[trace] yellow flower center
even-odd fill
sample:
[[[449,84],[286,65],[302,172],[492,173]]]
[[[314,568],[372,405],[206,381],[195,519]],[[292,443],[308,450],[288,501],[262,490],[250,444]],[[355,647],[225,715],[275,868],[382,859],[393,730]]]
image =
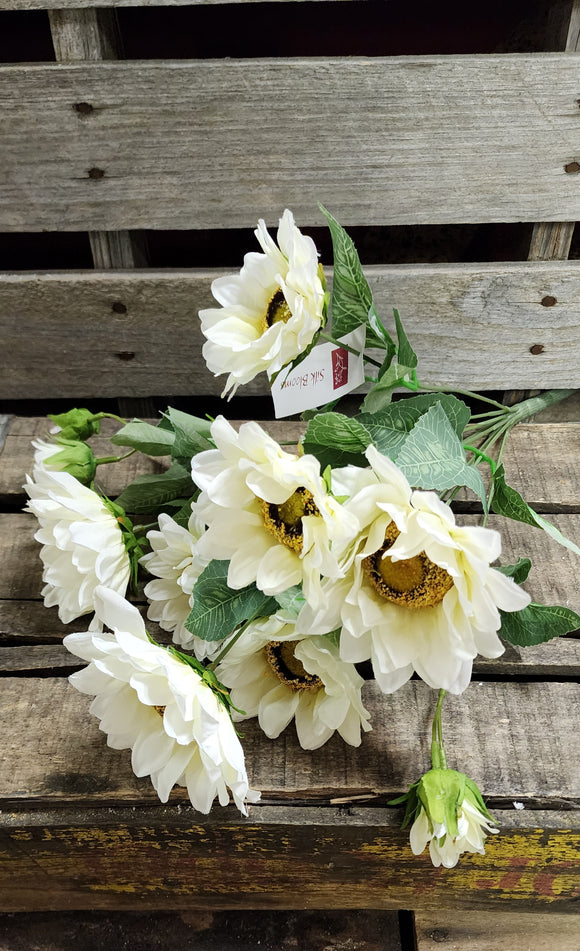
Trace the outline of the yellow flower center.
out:
[[[371,584],[377,593],[386,600],[403,607],[414,609],[432,607],[440,603],[453,585],[453,580],[446,570],[433,563],[423,551],[412,558],[397,561],[390,558],[386,553],[400,534],[393,521],[387,529],[384,542],[380,549],[363,560],[362,567]]]
[[[264,320],[264,332],[276,323],[282,322],[286,323],[292,315],[292,313],[281,289],[278,289],[273,296],[268,305]]]
[[[273,641],[268,643],[265,649],[266,658],[270,667],[276,675],[280,682],[295,692],[299,691],[319,689],[323,686],[322,682],[317,676],[309,674],[295,655],[294,650],[299,641]]]
[[[313,515],[320,516],[319,510],[314,502],[312,494],[305,487],[300,487],[283,503],[277,505],[260,500],[265,529],[271,534],[282,544],[299,554],[302,552],[303,541],[302,518],[306,515]]]

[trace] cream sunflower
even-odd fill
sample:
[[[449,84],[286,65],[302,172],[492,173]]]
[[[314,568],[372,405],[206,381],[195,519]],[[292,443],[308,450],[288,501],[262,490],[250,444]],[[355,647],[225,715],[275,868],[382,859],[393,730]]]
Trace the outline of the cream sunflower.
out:
[[[217,648],[215,644],[194,636],[184,626],[193,604],[192,592],[195,582],[207,563],[197,552],[197,544],[204,532],[204,525],[194,512],[190,516],[187,529],[179,525],[167,513],[161,513],[158,518],[159,530],[150,531],[147,536],[153,550],[141,558],[140,563],[156,578],[145,585],[144,592],[149,601],[147,616],[158,623],[161,628],[172,633],[174,642],[194,651],[199,660],[214,654]]]
[[[337,731],[347,743],[357,747],[361,741],[361,731],[371,730],[369,716],[362,703],[361,692],[363,681],[352,664],[341,660],[338,649],[331,638],[322,636],[297,640],[295,625],[273,615],[269,619],[253,622],[216,668],[217,677],[230,689],[232,704],[245,711],[245,716],[235,715],[236,720],[257,716],[261,728],[269,738],[277,738],[294,717],[299,742],[304,749],[318,749]]]
[[[316,633],[341,625],[341,656],[352,663],[371,659],[375,676],[382,690],[389,693],[397,689],[415,672],[432,687],[459,693],[469,684],[474,656],[497,657],[505,650],[497,634],[501,624],[500,610],[515,611],[525,608],[531,599],[514,581],[490,566],[501,552],[500,533],[483,527],[457,525],[452,511],[433,492],[413,491],[401,471],[373,447],[366,450],[371,469],[348,468],[334,475],[351,496],[344,508],[356,516],[362,527],[359,537],[342,555],[348,567],[345,578],[324,585],[326,605],[314,610],[307,604],[298,618],[298,630]]]
[[[264,253],[252,252],[245,255],[244,264],[239,274],[216,279],[212,284],[213,296],[222,307],[200,310],[201,329],[207,340],[203,347],[203,355],[209,369],[214,375],[229,374],[222,396],[234,394],[239,385],[247,383],[264,370],[271,376],[309,347],[324,322],[325,292],[315,244],[295,226],[292,213],[287,209],[278,223],[278,246],[271,238],[262,219],[254,233]]]
[[[94,594],[97,586],[102,583],[120,594],[125,594],[130,578],[131,567],[119,522],[98,494],[82,484],[68,472],[47,469],[44,463],[52,454],[44,444],[38,445],[32,480],[29,476],[24,487],[29,497],[26,509],[36,515],[40,526],[34,538],[42,544],[40,555],[43,565],[43,596],[46,607],[57,606],[60,620],[65,624],[94,610]]]
[[[239,810],[247,816],[246,802],[256,802],[260,794],[249,788],[242,747],[225,706],[196,670],[164,648],[150,642],[138,610],[114,592],[100,586],[95,593],[96,610],[100,620],[114,633],[79,633],[66,636],[63,643],[71,652],[89,662],[86,668],[71,675],[70,682],[82,692],[94,696],[89,711],[100,719],[100,729],[107,733],[107,743],[112,749],[132,749],[132,768],[138,777],[149,776],[161,801],[166,802],[174,785],[186,786],[192,806],[206,814],[217,796],[221,805],[229,803],[229,789]]]
[[[297,456],[286,452],[256,422],[244,423],[238,434],[222,416],[212,423],[211,434],[217,448],[200,453],[192,460],[192,476],[202,491],[193,509],[209,527],[198,543],[198,550],[204,559],[229,559],[228,585],[235,590],[254,582],[265,594],[274,595],[303,582],[305,596],[314,606],[319,604],[322,593],[320,576],[337,578],[341,572],[332,550],[332,545],[344,545],[355,536],[359,526],[356,518],[347,512],[328,491],[321,475],[318,460],[312,455]]]

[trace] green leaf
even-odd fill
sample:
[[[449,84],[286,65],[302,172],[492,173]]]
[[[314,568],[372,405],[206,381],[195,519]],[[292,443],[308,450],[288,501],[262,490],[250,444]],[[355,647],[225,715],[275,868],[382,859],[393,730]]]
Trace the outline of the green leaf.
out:
[[[409,379],[413,371],[412,367],[403,366],[396,362],[391,364],[387,370],[380,377],[376,383],[374,383],[366,396],[361,408],[363,412],[374,413],[380,412],[388,406],[391,402],[393,392],[405,380]]]
[[[332,298],[332,329],[334,337],[341,337],[363,324],[369,327],[367,322],[369,310],[372,304],[372,293],[363,272],[359,257],[353,241],[339,223],[323,206],[319,204],[320,209],[327,219],[333,243],[334,267]],[[383,346],[380,339],[372,341]],[[367,344],[371,343],[367,338]]]
[[[382,453],[395,460],[408,434],[432,405],[440,404],[457,436],[461,436],[470,416],[469,408],[460,400],[449,394],[422,394],[418,396],[399,400],[389,405],[385,410],[376,414],[364,413],[355,418],[363,424],[370,434],[377,449]]]
[[[398,348],[397,359],[400,364],[414,369],[417,366],[418,360],[417,356],[409,342],[405,332],[397,309],[394,309],[394,313],[398,344]]]
[[[532,603],[525,608],[516,612],[508,612],[500,611],[502,621],[499,634],[502,639],[518,646],[527,646],[536,645],[571,632],[580,629],[580,616],[570,609],[560,606],[548,606]]]
[[[516,490],[506,484],[503,464],[498,467],[493,475],[494,493],[492,497],[491,508],[495,513],[542,529],[556,541],[576,554],[580,555],[580,549],[577,545],[567,538],[553,525],[534,511]]]
[[[275,598],[267,596],[253,584],[238,590],[230,589],[227,583],[229,561],[219,561],[213,560],[204,570],[197,580],[193,590],[193,607],[185,623],[186,629],[194,635],[211,642],[220,641],[232,633],[235,628],[244,622],[258,616],[266,617],[276,611],[278,604]]]
[[[468,486],[479,496],[485,506],[486,497],[482,478],[478,470],[468,465],[462,445],[439,401],[433,405],[418,421],[407,437],[396,459],[397,466],[401,469],[412,486],[441,491],[458,486]]]
[[[526,557],[527,558],[519,558],[517,563],[514,565],[509,565],[497,568],[501,573],[509,577],[512,577],[517,584],[523,583],[527,578],[532,564],[530,559]]]
[[[193,501],[195,501],[199,495],[199,492],[195,492],[190,498],[184,498],[174,499],[164,505],[164,509],[175,509],[175,512],[170,512],[171,516],[175,522],[184,528],[188,528],[189,519],[191,515],[191,508]]]
[[[177,462],[173,462],[169,469],[163,472],[144,475],[137,477],[121,494],[116,500],[126,511],[134,513],[153,513],[157,511],[165,504],[173,500],[194,495],[195,489],[189,471]]]
[[[397,348],[391,336],[386,329],[379,317],[374,304],[371,304],[367,316],[367,321],[370,328],[379,344],[386,349],[386,355],[382,366],[379,373],[380,378],[389,367],[397,351]],[[366,345],[372,345],[368,340]]]
[[[285,591],[275,595],[275,599],[280,608],[285,612],[297,617],[305,603],[305,599],[301,585],[295,585]]]
[[[310,421],[303,442],[304,452],[314,454],[319,460],[323,469],[328,465],[335,467],[351,464],[366,466],[367,461],[364,455],[365,450],[373,441],[369,431],[355,418],[351,418],[338,413],[331,412],[320,414]]]
[[[189,467],[192,457],[202,451],[215,448],[215,444],[211,438],[211,423],[207,420],[193,416],[170,407],[164,415],[174,429],[174,443],[171,456],[176,460]]]
[[[174,434],[166,430],[137,419],[133,419],[109,439],[115,445],[126,446],[136,449],[145,454],[155,456],[163,456],[171,454],[174,441]]]

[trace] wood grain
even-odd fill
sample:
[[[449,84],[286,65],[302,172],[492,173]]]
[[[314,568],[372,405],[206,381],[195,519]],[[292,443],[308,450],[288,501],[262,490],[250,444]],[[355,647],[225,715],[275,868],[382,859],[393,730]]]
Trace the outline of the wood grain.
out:
[[[442,944],[446,951],[508,951],[555,951],[576,951],[580,945],[580,920],[577,915],[539,914],[525,914],[482,912],[471,913],[467,916],[457,916],[449,913],[429,914],[419,912],[416,916],[417,951],[437,951]]]
[[[577,728],[577,706],[580,700],[580,685],[573,683],[488,683],[475,683],[464,696],[447,698],[444,728],[449,761],[474,779],[487,797],[574,807],[580,803],[580,734]],[[3,808],[26,809],[34,806],[145,804],[156,803],[156,794],[148,780],[134,777],[128,752],[108,749],[96,719],[88,713],[89,699],[76,691],[64,678],[3,677],[1,717],[2,756],[11,767],[0,774],[0,799]],[[361,796],[385,801],[405,790],[429,765],[430,722],[434,711],[435,693],[421,682],[411,681],[389,698],[382,695],[375,682],[365,684],[363,695],[374,729],[365,735],[359,748],[347,746],[338,735],[312,754],[299,748],[293,725],[276,741],[267,740],[254,719],[243,723],[243,744],[249,776],[266,800],[347,800]],[[171,801],[187,803],[186,790],[176,788]]]
[[[580,831],[580,814],[536,812],[525,827],[518,812],[497,812],[503,832],[489,843],[485,856],[463,856],[461,865],[452,870],[434,869],[428,856],[412,857],[406,833],[398,830],[399,815],[393,810],[254,806],[250,820],[242,820],[229,809],[201,819],[190,809],[87,809],[5,815],[0,819],[0,907],[8,911],[40,909],[178,909],[255,908],[263,911],[276,908],[418,908],[440,913],[443,907],[471,914],[474,909],[570,911],[577,910]]]
[[[211,281],[225,271],[194,270],[178,272],[142,271],[136,273],[118,272],[24,273],[0,275],[0,398],[70,398],[143,396],[170,391],[173,395],[220,394],[226,378],[213,378],[202,359],[198,310],[212,305]],[[580,261],[569,262],[368,267],[366,271],[378,309],[387,326],[391,326],[393,306],[399,309],[419,358],[420,378],[436,384],[482,389],[504,388],[508,384],[520,387],[580,386],[580,362],[574,357],[580,350]],[[242,389],[243,395],[270,392],[264,374]],[[87,375],[87,356],[90,352],[92,372]],[[248,251],[256,242],[248,234]],[[530,351],[539,345],[544,349],[538,354]]]
[[[36,951],[77,951],[80,945],[84,951],[100,951],[104,948],[119,949],[135,948],[139,951],[173,951],[179,947],[189,951],[352,951],[401,951],[397,913],[372,910],[326,911],[222,911],[213,913],[193,904],[181,912],[166,912],[148,913],[146,909],[139,911],[81,913],[77,912],[39,913],[0,917],[0,946],[5,951],[19,951],[24,948]]]
[[[407,224],[491,221],[559,221],[580,218],[580,191],[575,170],[578,157],[578,54],[539,54],[323,59],[140,62],[7,66],[0,69],[0,143],[5,171],[0,228],[5,231],[250,227],[261,214],[271,224],[288,205],[304,226],[320,221],[316,203],[322,201],[345,224]],[[80,101],[93,105],[93,113],[83,117],[72,108]]]
[[[54,9],[57,3],[59,9],[80,9],[92,7],[92,0],[0,0],[0,10],[21,10],[44,9]],[[99,0],[99,6],[104,8],[111,7],[135,7],[195,5],[200,3],[207,4],[236,2],[261,2],[261,0]],[[288,0],[272,0],[272,2],[288,2]]]

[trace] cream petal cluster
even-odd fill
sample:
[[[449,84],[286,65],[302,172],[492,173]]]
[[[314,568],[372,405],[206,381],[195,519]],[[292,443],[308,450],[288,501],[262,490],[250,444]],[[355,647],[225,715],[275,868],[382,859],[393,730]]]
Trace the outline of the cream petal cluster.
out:
[[[229,373],[223,395],[233,395],[239,385],[247,383],[263,370],[272,375],[304,351],[312,342],[324,321],[325,290],[320,277],[317,251],[312,239],[302,234],[296,226],[291,212],[286,209],[279,223],[276,245],[261,219],[254,233],[264,253],[252,252],[245,255],[244,264],[239,274],[218,278],[212,284],[212,294],[221,307],[201,310],[199,314],[202,332],[206,338],[203,353],[207,366],[214,375]]]
[[[193,635],[186,629],[185,623],[193,605],[193,588],[198,577],[207,563],[197,552],[198,543],[205,530],[203,523],[195,513],[191,514],[186,529],[165,513],[161,513],[158,518],[159,530],[151,530],[147,535],[152,550],[141,558],[140,563],[156,578],[145,585],[144,592],[149,601],[147,617],[158,623],[162,629],[171,632],[175,643],[193,651],[199,660],[210,657],[216,652],[216,645]]]
[[[88,666],[70,677],[70,682],[82,692],[94,696],[89,710],[100,720],[100,729],[107,734],[107,743],[112,749],[132,749],[132,768],[138,777],[149,776],[161,801],[166,802],[174,785],[186,786],[192,805],[201,812],[208,813],[216,796],[222,806],[230,801],[229,789],[240,812],[247,816],[247,803],[257,801],[260,794],[249,787],[242,748],[226,708],[196,670],[167,650],[149,641],[142,618],[136,608],[114,592],[100,586],[95,593],[96,609],[100,619],[113,633],[79,633],[66,636],[63,642],[71,652],[89,662]]]
[[[47,469],[44,463],[52,453],[53,447],[38,443],[32,479],[28,476],[24,487],[29,497],[26,509],[36,515],[40,526],[34,537],[42,544],[40,555],[43,565],[43,596],[46,607],[57,606],[59,617],[65,624],[94,610],[94,596],[96,587],[102,584],[121,594],[125,594],[131,573],[130,562],[123,540],[121,528],[117,520],[97,493],[82,484],[69,473]]]
[[[470,681],[473,660],[479,652],[486,657],[497,657],[505,650],[497,634],[502,622],[499,610],[516,611],[526,607],[531,598],[517,584],[490,565],[501,553],[500,533],[483,527],[457,525],[452,511],[433,492],[413,491],[397,466],[371,446],[366,453],[371,468],[364,470],[350,467],[335,474],[336,481],[351,496],[344,506],[361,524],[360,536],[341,554],[348,567],[345,578],[325,584],[326,605],[316,610],[307,605],[298,619],[298,630],[315,633],[341,626],[341,656],[352,663],[371,659],[378,684],[384,692],[391,693],[407,681],[414,671],[432,687],[460,694]]]
[[[294,624],[272,615],[269,619],[253,622],[219,664],[216,673],[221,682],[230,688],[232,703],[246,713],[238,719],[257,716],[261,728],[269,738],[276,738],[294,718],[299,742],[304,749],[314,750],[320,747],[337,731],[348,744],[360,746],[361,732],[371,730],[368,713],[362,704],[361,693],[363,681],[353,665],[341,660],[336,646],[330,638],[322,636],[297,640]]]
[[[235,590],[254,582],[265,594],[274,595],[302,582],[306,599],[317,607],[322,597],[321,577],[340,578],[341,571],[332,546],[344,546],[358,532],[358,521],[354,515],[347,512],[328,491],[317,459],[310,455],[297,456],[286,452],[255,422],[244,423],[238,432],[221,416],[212,423],[211,434],[217,448],[200,453],[192,460],[192,477],[203,491],[192,508],[208,527],[198,545],[198,550],[204,559],[229,559],[228,585]]]
[[[417,855],[422,853],[428,844],[432,864],[436,867],[442,865],[446,868],[454,868],[462,852],[485,854],[484,842],[489,833],[495,834],[499,832],[488,815],[484,814],[477,805],[466,796],[457,810],[457,830],[455,834],[449,832],[445,820],[438,822],[432,821],[423,805],[410,830],[410,843],[413,854]]]

